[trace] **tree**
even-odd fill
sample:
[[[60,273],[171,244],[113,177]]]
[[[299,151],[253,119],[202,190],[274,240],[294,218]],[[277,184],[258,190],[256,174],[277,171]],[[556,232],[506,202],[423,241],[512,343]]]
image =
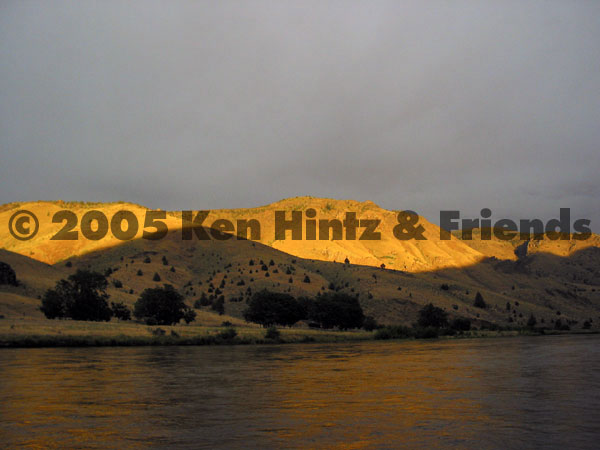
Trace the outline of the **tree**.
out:
[[[157,282],[161,281],[161,278],[159,274],[157,273],[155,273],[153,277],[153,281]]]
[[[162,287],[152,288],[148,288],[144,290],[134,306],[134,316],[139,319],[144,321],[148,324],[169,325],[178,323],[185,315],[189,308],[184,302],[183,296],[173,288],[171,284],[166,284]]]
[[[527,323],[527,327],[532,328],[534,328],[537,323],[537,321],[535,317],[532,313],[528,319]]]
[[[244,314],[244,318],[248,321],[258,323],[267,326],[277,325],[290,326],[305,318],[305,311],[297,300],[289,294],[261,290],[253,295]]]
[[[219,315],[223,315],[225,312],[224,304],[225,300],[223,295],[222,295],[217,298],[217,299],[213,301],[211,305],[211,309],[217,312],[218,312]]]
[[[121,302],[111,302],[111,309],[114,317],[115,317],[121,320],[131,320],[131,310],[125,305]]]
[[[8,264],[0,261],[0,285],[4,284],[9,285],[18,286],[18,282],[16,276],[16,274],[12,267]]]
[[[107,303],[109,296],[106,292],[108,283],[105,276],[100,273],[80,269],[74,274],[69,276],[67,280],[59,280],[54,289],[49,289],[43,296],[41,310],[48,318],[69,317],[75,320],[98,321],[109,321],[113,313]]]
[[[446,311],[430,303],[423,307],[419,312],[418,325],[424,328],[429,327],[440,328],[445,326],[448,324],[447,315]]]
[[[375,330],[379,326],[376,320],[371,316],[366,316],[363,323],[363,328],[367,331],[371,331]]]
[[[308,319],[317,323],[323,328],[330,328],[337,327],[341,329],[360,328],[363,324],[365,317],[361,306],[357,298],[348,294],[340,292],[328,292],[310,301],[304,300],[306,306]]]
[[[487,306],[486,302],[484,301],[483,297],[480,292],[477,292],[476,295],[474,303],[474,306],[480,308],[485,309]]]
[[[163,255],[162,258],[162,262],[164,266],[167,266],[169,264],[167,259],[166,256]]]

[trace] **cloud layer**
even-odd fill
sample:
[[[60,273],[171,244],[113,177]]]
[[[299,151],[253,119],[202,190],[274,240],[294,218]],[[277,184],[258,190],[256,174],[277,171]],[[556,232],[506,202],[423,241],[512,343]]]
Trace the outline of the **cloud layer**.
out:
[[[519,1],[403,2],[364,1],[130,2],[13,2],[0,4],[0,202],[51,199],[112,201],[126,200],[164,209],[250,207],[297,195],[371,200],[388,209],[414,209],[436,223],[441,209],[460,209],[464,216],[477,216],[482,207],[491,207],[495,218],[557,217],[559,207],[571,207],[574,216],[592,219],[592,229],[599,232],[600,164],[600,2]]]

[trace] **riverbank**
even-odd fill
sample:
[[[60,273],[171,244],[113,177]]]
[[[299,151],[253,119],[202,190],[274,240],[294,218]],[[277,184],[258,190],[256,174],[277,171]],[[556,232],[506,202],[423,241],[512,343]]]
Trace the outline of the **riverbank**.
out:
[[[90,322],[63,320],[29,319],[0,320],[0,348],[63,347],[116,346],[223,345],[243,345],[344,342],[371,340],[391,340],[429,338],[450,339],[492,338],[524,335],[594,333],[593,331],[517,330],[494,331],[490,330],[471,330],[450,335],[432,336],[396,335],[378,331],[353,330],[348,331],[323,330],[303,328],[278,328],[279,336],[275,338],[266,338],[266,329],[231,318],[220,323],[213,323],[167,326],[150,326],[130,321]]]

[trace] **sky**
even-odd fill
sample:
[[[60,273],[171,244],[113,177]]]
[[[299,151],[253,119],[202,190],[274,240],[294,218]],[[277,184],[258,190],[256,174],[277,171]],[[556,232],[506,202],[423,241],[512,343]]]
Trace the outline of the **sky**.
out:
[[[0,203],[37,200],[126,201],[169,210],[253,207],[300,195],[375,202],[386,209],[411,209],[438,224],[440,210],[459,210],[462,217],[479,217],[480,208],[491,208],[493,219],[558,218],[560,207],[571,208],[572,219],[588,218],[595,233],[600,231],[600,1],[481,1],[279,1],[5,1],[0,2]]]

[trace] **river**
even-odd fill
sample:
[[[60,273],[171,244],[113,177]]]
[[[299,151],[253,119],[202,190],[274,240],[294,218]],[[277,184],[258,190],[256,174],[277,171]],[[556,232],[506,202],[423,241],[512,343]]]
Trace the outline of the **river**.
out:
[[[600,438],[600,335],[582,336],[551,336],[481,339],[247,346],[9,349],[0,349],[0,446],[40,448],[257,448],[597,448]]]

